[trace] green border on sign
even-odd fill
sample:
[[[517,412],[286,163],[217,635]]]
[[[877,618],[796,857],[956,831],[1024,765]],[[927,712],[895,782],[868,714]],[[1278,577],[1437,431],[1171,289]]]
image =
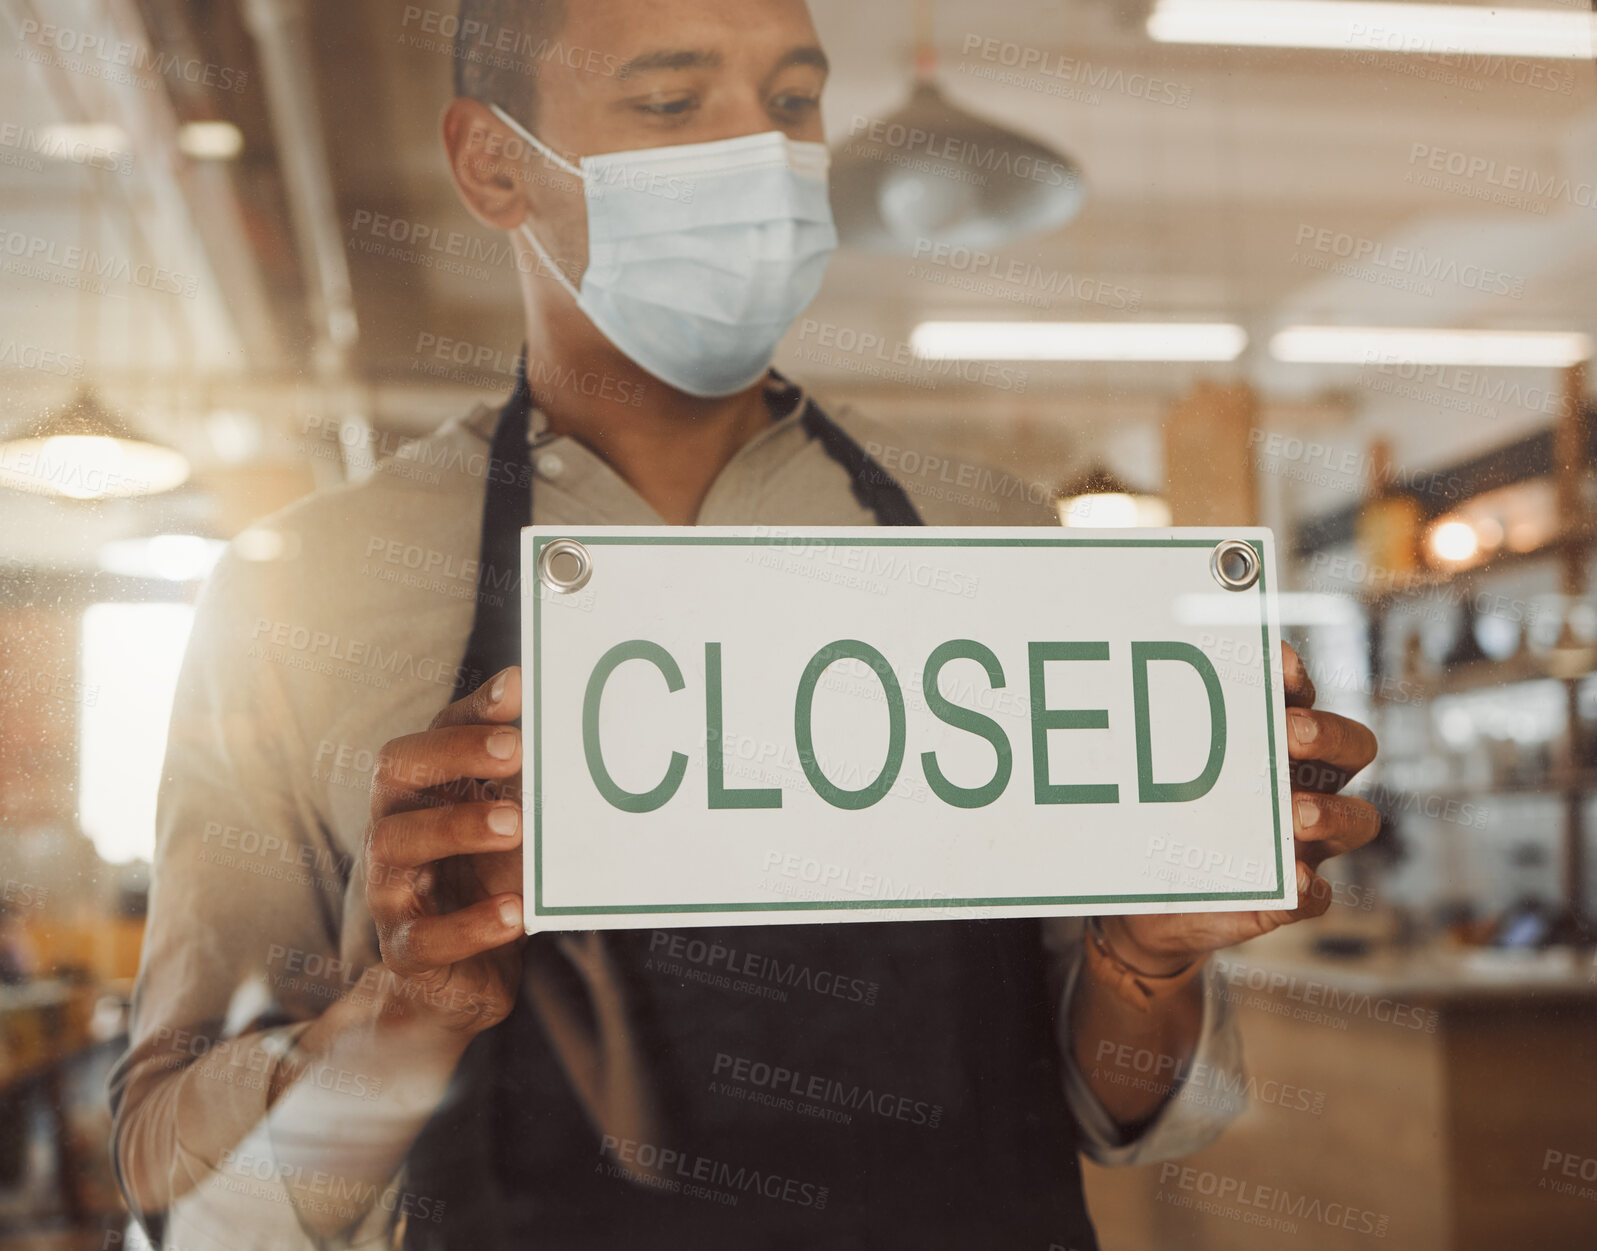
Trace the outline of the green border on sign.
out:
[[[823,900],[746,903],[564,906],[544,906],[542,856],[541,593],[533,592],[533,710],[534,916],[557,916],[871,910],[930,908],[1268,900],[1277,899],[1283,879],[1277,762],[1263,543],[1248,539],[1260,559],[1261,648],[1268,734],[1276,887],[1274,891],[1165,894],[1000,897],[963,899]],[[546,544],[569,538],[588,546],[697,546],[1024,547],[1215,547],[1217,540],[1179,540],[1091,538],[963,539],[902,537],[864,538],[791,537],[625,536],[605,535],[591,536],[567,532],[534,538],[533,568]]]

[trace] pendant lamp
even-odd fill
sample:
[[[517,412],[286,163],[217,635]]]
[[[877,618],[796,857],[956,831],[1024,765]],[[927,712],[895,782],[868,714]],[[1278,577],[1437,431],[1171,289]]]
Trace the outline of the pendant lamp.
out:
[[[936,56],[931,30],[929,0],[919,0],[920,27],[914,87],[906,104],[887,119],[871,119],[834,150],[832,168],[833,208],[841,240],[847,246],[889,254],[923,254],[929,244],[989,250],[1061,227],[1079,215],[1086,193],[1080,169],[1070,157],[958,107],[946,98],[936,80]]]
[[[1062,488],[1056,503],[1062,525],[1074,528],[1165,528],[1171,524],[1171,509],[1162,497],[1133,488],[1101,465],[1095,465]]]
[[[148,441],[106,410],[87,388],[68,404],[47,412],[37,424],[0,443],[0,487],[63,498],[87,500],[155,494],[171,490],[187,480],[190,470],[188,459],[176,449]]]

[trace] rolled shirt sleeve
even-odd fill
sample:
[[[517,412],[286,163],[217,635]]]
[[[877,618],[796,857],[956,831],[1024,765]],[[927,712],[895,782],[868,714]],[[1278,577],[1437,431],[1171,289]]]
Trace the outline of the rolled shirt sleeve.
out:
[[[316,1245],[303,1231],[268,1124],[268,1098],[274,1069],[305,1028],[364,971],[345,924],[352,867],[307,797],[306,754],[280,667],[261,658],[260,635],[283,610],[259,569],[229,555],[201,597],[174,704],[158,806],[155,866],[143,957],[133,1000],[129,1048],[112,1073],[113,1153],[118,1177],[133,1213],[172,1246],[280,1249]],[[347,1246],[372,1239],[393,1219],[376,1203]]]
[[[1157,1113],[1135,1138],[1128,1138],[1100,1102],[1075,1057],[1069,1027],[1069,1007],[1083,964],[1083,927],[1080,921],[1048,923],[1046,941],[1062,981],[1057,1031],[1066,1097],[1079,1127],[1081,1151],[1101,1166],[1141,1165],[1182,1157],[1209,1145],[1246,1107],[1245,1080],[1241,1039],[1232,1007],[1222,987],[1220,970],[1212,960],[1202,972],[1203,1011],[1200,1035],[1191,1055],[1174,1074],[1156,1072],[1156,1059],[1140,1071],[1136,1063],[1112,1065],[1114,1080],[1178,1085]]]

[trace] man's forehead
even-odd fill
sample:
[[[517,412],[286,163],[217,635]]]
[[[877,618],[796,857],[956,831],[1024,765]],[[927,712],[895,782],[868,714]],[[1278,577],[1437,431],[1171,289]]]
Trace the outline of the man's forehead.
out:
[[[627,78],[662,69],[718,68],[737,55],[754,52],[776,58],[819,43],[805,0],[568,0],[564,39],[617,57]]]

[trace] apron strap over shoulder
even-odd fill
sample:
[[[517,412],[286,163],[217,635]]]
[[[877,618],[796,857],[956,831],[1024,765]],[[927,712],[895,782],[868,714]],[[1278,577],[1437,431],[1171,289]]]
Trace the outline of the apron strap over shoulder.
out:
[[[807,400],[802,420],[807,432],[820,443],[829,456],[848,473],[854,495],[861,504],[875,513],[878,524],[884,526],[921,526],[924,522],[902,486],[845,431],[823,412],[813,400]]]
[[[521,532],[532,516],[532,475],[527,439],[532,397],[526,375],[526,355],[524,350],[517,364],[515,389],[500,414],[485,467],[486,489],[480,543],[474,619],[453,697],[457,700],[470,692],[462,687],[475,676],[481,682],[520,661],[520,578],[507,578],[507,571],[519,570]],[[492,589],[511,586],[509,595]]]

